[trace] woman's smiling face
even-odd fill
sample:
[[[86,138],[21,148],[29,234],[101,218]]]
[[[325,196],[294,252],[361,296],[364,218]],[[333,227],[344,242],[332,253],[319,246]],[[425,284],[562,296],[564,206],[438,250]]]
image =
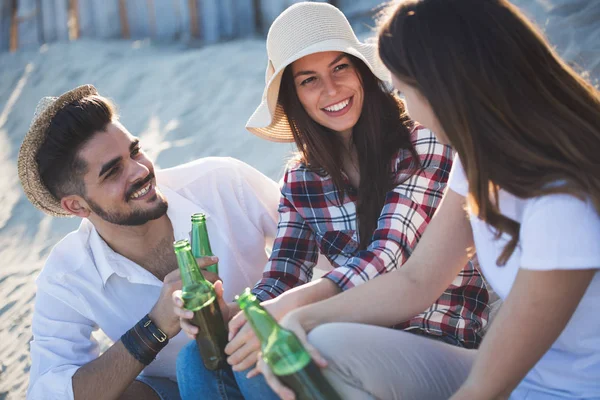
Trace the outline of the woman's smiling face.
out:
[[[362,109],[364,96],[362,83],[358,72],[349,55],[343,52],[329,51],[310,54],[292,63],[292,73],[298,97],[308,115],[317,123],[336,132],[344,133],[351,132],[360,117]]]

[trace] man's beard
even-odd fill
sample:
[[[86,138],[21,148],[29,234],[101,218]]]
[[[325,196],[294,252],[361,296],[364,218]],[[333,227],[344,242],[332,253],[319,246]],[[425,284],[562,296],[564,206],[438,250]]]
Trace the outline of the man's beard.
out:
[[[159,203],[154,208],[147,210],[135,210],[127,214],[118,212],[110,212],[105,210],[99,205],[92,200],[87,198],[85,199],[91,210],[101,218],[106,221],[113,224],[125,226],[139,226],[151,221],[159,218],[166,214],[168,207],[168,201],[157,192],[154,196],[157,196]]]

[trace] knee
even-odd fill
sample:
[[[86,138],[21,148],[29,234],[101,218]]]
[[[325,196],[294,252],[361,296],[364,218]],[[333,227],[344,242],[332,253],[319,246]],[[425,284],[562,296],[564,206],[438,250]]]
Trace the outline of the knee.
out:
[[[327,357],[331,354],[335,354],[339,350],[338,347],[343,346],[341,338],[345,337],[344,329],[347,329],[343,323],[328,323],[320,326],[314,329],[309,333],[308,338],[309,343],[313,345],[317,350]]]

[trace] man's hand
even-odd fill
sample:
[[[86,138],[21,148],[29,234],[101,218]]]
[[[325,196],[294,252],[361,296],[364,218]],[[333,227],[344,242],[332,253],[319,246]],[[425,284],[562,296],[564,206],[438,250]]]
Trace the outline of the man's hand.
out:
[[[202,257],[196,258],[197,263],[204,277],[210,282],[214,284],[218,281],[222,281],[218,274],[208,271],[206,268],[218,262],[218,257],[214,256],[210,257]]]
[[[172,296],[175,291],[180,291],[182,287],[182,283],[179,269],[176,269],[165,276],[162,289],[158,300],[148,315],[155,325],[171,338],[178,334],[180,330],[179,316],[173,310]],[[218,257],[202,257],[197,259],[199,268],[205,268],[213,264],[218,261]]]
[[[217,299],[223,318],[225,324],[227,324],[231,318],[239,309],[236,303],[226,303],[223,299],[223,284],[218,275],[205,270],[209,266],[219,261],[217,257],[201,257],[197,258],[197,263],[205,278],[214,284]],[[193,312],[183,308],[184,304],[182,298],[182,291],[178,289],[172,293],[172,301],[171,305],[173,312],[178,318],[178,322],[181,328],[190,339],[195,339],[199,329],[188,321],[193,317]]]
[[[179,269],[176,269],[165,276],[162,289],[158,300],[148,314],[150,318],[159,329],[160,329],[170,338],[174,337],[180,330],[177,316],[173,313],[170,301],[171,296],[174,291],[181,289],[182,284]]]
[[[173,311],[179,318],[179,323],[181,328],[190,339],[195,339],[199,328],[193,325],[188,321],[193,317],[193,312],[183,308],[182,291],[177,289],[172,295],[172,303]],[[236,303],[226,303],[223,299],[223,291],[224,291],[222,282],[219,280],[215,282],[214,286],[217,297],[218,304],[222,314],[224,324],[227,324],[231,318],[239,309]]]

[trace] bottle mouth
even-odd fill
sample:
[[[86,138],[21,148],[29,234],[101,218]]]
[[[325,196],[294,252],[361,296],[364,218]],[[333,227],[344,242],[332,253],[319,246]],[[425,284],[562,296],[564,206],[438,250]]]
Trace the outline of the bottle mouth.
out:
[[[234,299],[238,304],[242,310],[244,309],[250,304],[257,302],[256,296],[254,296],[251,292],[250,288],[246,288],[240,295],[236,295]]]
[[[180,239],[182,240],[176,240],[173,245],[175,250],[181,250],[186,249],[186,247],[191,249],[191,248],[189,240],[185,239]]]
[[[196,213],[191,216],[191,221],[194,222],[201,222],[206,220],[206,215],[203,213]]]

